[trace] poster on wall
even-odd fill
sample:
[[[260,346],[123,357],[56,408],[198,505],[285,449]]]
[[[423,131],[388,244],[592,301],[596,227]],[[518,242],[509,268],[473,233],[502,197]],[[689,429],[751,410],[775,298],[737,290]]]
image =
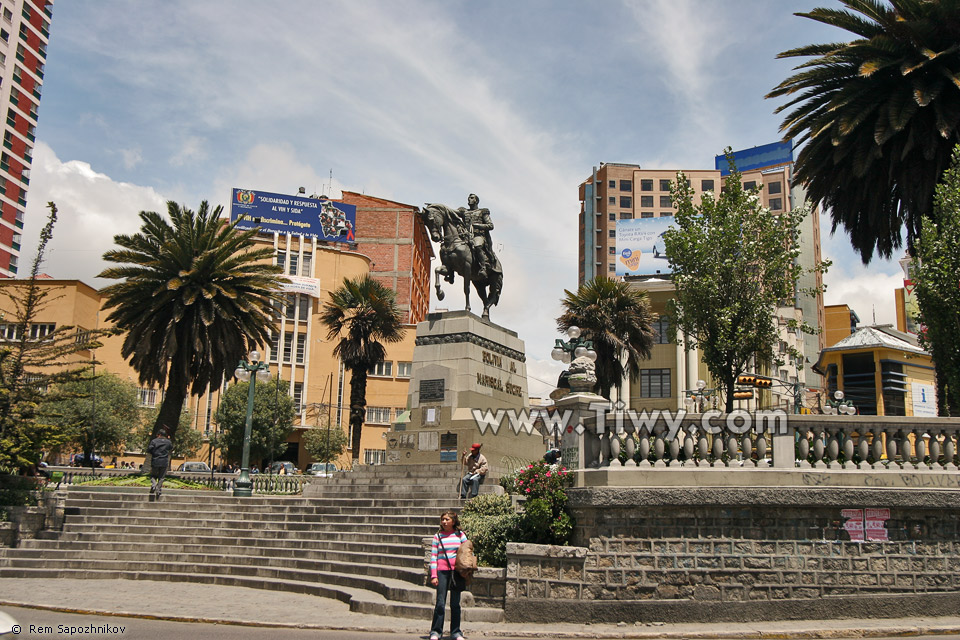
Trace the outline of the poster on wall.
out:
[[[659,217],[616,221],[616,249],[617,253],[616,276],[632,276],[666,274],[672,272],[665,252],[663,234],[673,223],[673,217]]]
[[[239,221],[238,228],[296,234],[333,242],[355,242],[356,220],[356,206],[322,199],[280,194],[262,191],[234,188],[232,192],[230,218],[231,222]]]
[[[914,382],[911,383],[913,416],[918,417],[937,417],[937,403],[935,389],[934,385]]]

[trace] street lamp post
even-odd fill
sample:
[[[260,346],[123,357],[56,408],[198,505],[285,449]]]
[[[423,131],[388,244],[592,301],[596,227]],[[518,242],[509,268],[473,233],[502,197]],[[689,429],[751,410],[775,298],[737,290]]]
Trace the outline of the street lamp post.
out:
[[[699,413],[703,413],[707,402],[717,390],[713,388],[706,388],[706,382],[701,379],[697,381],[697,390],[685,390],[686,397],[684,401],[689,407],[698,409]]]
[[[844,391],[838,390],[834,392],[834,400],[827,400],[827,404],[823,406],[822,410],[825,415],[856,415],[857,409],[851,400],[845,400]]]
[[[258,378],[262,383],[270,379],[269,363],[260,362],[260,353],[256,350],[251,350],[248,355],[248,360],[241,361],[235,371],[236,378],[241,381],[249,381],[248,399],[242,451],[241,472],[235,484],[233,495],[237,497],[252,497],[252,483],[249,472],[249,459],[254,405],[255,385]]]
[[[593,349],[592,341],[581,338],[581,330],[575,326],[570,326],[567,330],[567,334],[569,341],[565,342],[561,339],[556,339],[554,348],[551,353],[552,359],[568,364],[574,359],[578,357],[585,356],[592,361],[596,361],[598,355]]]

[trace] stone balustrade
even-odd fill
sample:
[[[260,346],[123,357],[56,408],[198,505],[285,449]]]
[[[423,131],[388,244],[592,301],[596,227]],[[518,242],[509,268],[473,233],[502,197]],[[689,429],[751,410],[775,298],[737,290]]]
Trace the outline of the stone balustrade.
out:
[[[304,485],[310,482],[312,476],[296,475],[254,474],[250,476],[255,494],[301,494]],[[49,478],[56,472],[63,473],[57,484],[61,487],[85,483],[95,479],[139,474],[139,470],[109,469],[100,469],[92,470],[88,467],[62,467],[58,466],[45,469]],[[214,490],[228,491],[233,489],[238,474],[228,473],[190,472],[181,472],[169,471],[167,477],[174,477],[207,486]]]
[[[637,419],[621,412],[609,412],[599,420],[593,412],[581,416],[584,432],[577,437],[569,434],[564,438],[564,463],[571,469],[666,468],[781,469],[862,470],[909,472],[918,471],[959,472],[960,468],[960,419],[859,416],[830,417],[817,415],[790,415],[780,412],[761,414],[707,412],[674,418],[662,415]]]

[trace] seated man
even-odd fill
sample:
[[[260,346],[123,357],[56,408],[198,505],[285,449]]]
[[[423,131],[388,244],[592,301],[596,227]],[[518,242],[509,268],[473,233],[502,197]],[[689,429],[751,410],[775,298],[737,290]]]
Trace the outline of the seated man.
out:
[[[488,470],[488,464],[486,459],[480,452],[481,444],[475,442],[471,447],[469,452],[465,452],[462,459],[462,463],[467,469],[466,475],[462,478],[460,488],[460,495],[461,499],[476,497],[479,491],[479,486],[484,480]]]

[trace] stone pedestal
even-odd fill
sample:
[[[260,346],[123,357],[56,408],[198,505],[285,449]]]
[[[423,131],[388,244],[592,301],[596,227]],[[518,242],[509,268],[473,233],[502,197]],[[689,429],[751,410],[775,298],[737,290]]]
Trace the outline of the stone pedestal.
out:
[[[482,452],[487,458],[494,476],[511,471],[517,463],[541,458],[545,449],[543,433],[522,423],[527,414],[528,400],[524,345],[515,332],[482,319],[466,311],[429,314],[417,327],[409,393],[410,421],[387,433],[387,464],[432,464],[441,462],[459,465],[460,456],[475,442],[483,444]],[[490,418],[486,424],[478,423],[477,414]]]

